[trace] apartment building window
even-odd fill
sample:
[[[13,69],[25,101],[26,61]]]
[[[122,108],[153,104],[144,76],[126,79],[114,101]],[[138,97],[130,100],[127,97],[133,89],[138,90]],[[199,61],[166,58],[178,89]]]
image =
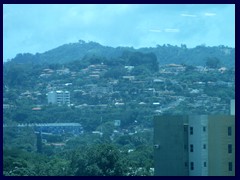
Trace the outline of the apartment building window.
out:
[[[190,135],[193,135],[193,127],[190,127]]]
[[[191,162],[190,165],[190,169],[193,170],[194,170],[194,162]]]
[[[203,149],[206,149],[206,144],[203,144]]]
[[[232,144],[228,144],[228,153],[231,154],[232,152]]]
[[[184,125],[184,132],[188,132],[188,125]]]
[[[190,144],[190,152],[193,152],[194,150],[194,148],[193,144]]]
[[[206,126],[203,126],[203,132],[206,132]]]
[[[228,136],[231,136],[232,134],[232,127],[228,127]]]
[[[204,167],[208,166],[207,165],[206,161],[205,163],[204,161]]]
[[[232,172],[232,162],[229,162],[228,167],[230,172],[231,170]]]

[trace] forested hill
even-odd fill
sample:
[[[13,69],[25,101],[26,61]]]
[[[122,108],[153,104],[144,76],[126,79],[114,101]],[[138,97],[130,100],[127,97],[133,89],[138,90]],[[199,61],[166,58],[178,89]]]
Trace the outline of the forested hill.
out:
[[[28,53],[23,54],[19,54],[11,60],[11,62],[24,63],[28,62],[39,63],[59,63],[63,64],[74,61],[82,59],[93,55],[98,57],[105,58],[109,60],[115,60],[122,57],[123,53],[127,51],[135,51],[143,53],[154,53],[157,57],[159,64],[162,65],[171,63],[193,65],[205,65],[208,58],[217,58],[222,66],[230,67],[234,67],[235,63],[235,48],[231,48],[226,46],[218,46],[210,47],[203,45],[198,46],[194,48],[187,48],[186,45],[176,46],[171,45],[167,44],[162,46],[158,45],[156,47],[135,49],[132,47],[119,47],[115,48],[101,45],[101,44],[94,42],[87,42],[80,40],[78,43],[72,43],[63,45],[51,50],[47,51],[43,53],[36,53],[35,55]]]

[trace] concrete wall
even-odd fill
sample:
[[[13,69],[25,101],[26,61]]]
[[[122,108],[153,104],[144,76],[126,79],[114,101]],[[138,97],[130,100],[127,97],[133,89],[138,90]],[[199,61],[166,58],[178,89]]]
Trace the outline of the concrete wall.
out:
[[[200,115],[196,116],[189,116],[189,128],[192,127],[193,129],[193,134],[189,134],[188,139],[189,137],[189,163],[193,162],[194,164],[194,168],[192,171],[189,165],[189,175],[192,176],[207,176],[208,174],[208,149],[207,151],[208,145],[208,116],[204,115],[198,116]],[[193,147],[193,152],[190,151],[190,146],[192,145]],[[206,149],[203,148],[204,144],[206,145]],[[204,163],[206,163],[206,167],[204,167]]]
[[[53,104],[57,103],[57,95],[55,91],[52,91],[48,93],[48,103],[52,103]]]
[[[155,175],[158,176],[188,176],[188,153],[186,148],[185,150],[185,146],[187,147],[188,142],[187,141],[187,132],[184,131],[184,123],[187,123],[187,116],[159,116],[154,118],[154,145],[159,146],[154,148]]]
[[[231,100],[230,105],[230,115],[235,115],[235,100]]]
[[[213,116],[209,116],[209,126],[208,124],[209,130],[209,137],[208,135],[209,147],[208,149],[209,153],[209,175],[212,176],[234,176],[235,174],[235,116],[221,115],[211,115]],[[228,144],[232,144],[232,152],[230,155],[228,152]],[[228,134],[228,127],[231,127],[232,131],[232,135],[230,137]],[[232,171],[229,171],[228,162],[232,162]]]

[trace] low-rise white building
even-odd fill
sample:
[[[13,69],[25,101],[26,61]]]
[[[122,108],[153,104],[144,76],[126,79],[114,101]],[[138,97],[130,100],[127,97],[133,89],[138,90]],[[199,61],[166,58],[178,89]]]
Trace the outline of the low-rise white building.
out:
[[[65,104],[70,105],[70,92],[68,91],[52,91],[47,94],[48,98],[48,103],[51,104]]]

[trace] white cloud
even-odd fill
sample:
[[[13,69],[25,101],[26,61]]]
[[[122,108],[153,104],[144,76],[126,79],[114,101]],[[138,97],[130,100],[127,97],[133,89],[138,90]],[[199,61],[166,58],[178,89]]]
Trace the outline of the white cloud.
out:
[[[192,14],[180,14],[181,16],[188,17],[198,17],[196,15]]]
[[[180,31],[179,29],[165,28],[167,29],[164,29],[165,32],[176,33]]]
[[[153,32],[159,33],[163,31],[160,30],[158,29],[151,29],[148,31]]]
[[[216,16],[216,14],[214,13],[204,13],[204,16]]]

